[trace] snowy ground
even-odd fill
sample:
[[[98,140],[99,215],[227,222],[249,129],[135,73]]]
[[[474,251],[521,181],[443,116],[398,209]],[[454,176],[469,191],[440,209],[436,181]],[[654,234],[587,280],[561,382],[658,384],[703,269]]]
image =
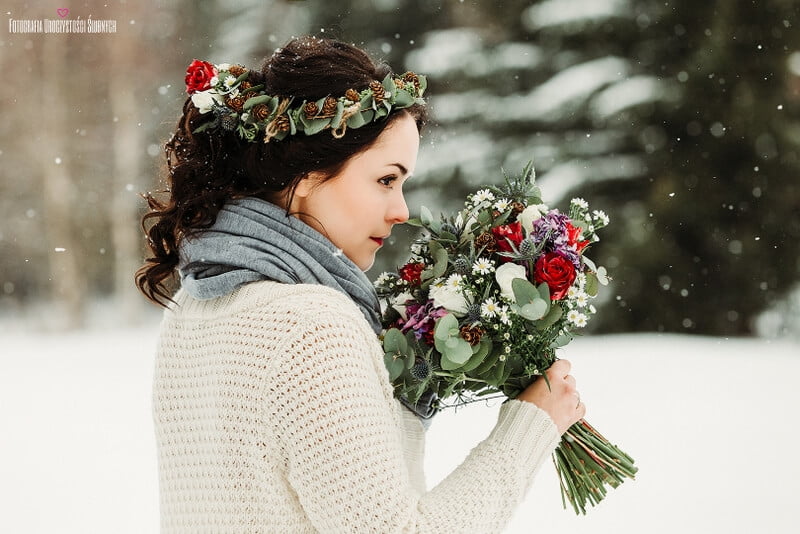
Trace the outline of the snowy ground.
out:
[[[797,532],[791,516],[796,501],[800,467],[796,446],[800,432],[790,424],[797,419],[800,396],[794,377],[800,376],[800,345],[751,339],[738,340],[676,336],[630,335],[579,339],[566,349],[589,411],[587,419],[636,458],[640,471],[636,481],[623,484],[583,518],[562,509],[552,464],[546,464],[506,532],[617,533],[782,533]],[[121,330],[106,329],[58,335],[2,330],[0,345],[0,533],[157,533],[157,473],[148,401],[156,324],[140,327]],[[455,414],[448,412],[438,417],[429,433],[427,468],[430,485],[445,476],[491,428],[496,408],[474,405]]]

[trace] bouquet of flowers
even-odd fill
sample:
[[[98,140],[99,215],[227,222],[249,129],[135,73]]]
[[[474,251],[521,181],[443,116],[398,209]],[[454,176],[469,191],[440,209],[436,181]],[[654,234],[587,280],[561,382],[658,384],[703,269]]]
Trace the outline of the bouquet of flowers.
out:
[[[597,310],[590,302],[608,282],[607,272],[584,255],[590,244],[599,240],[596,232],[610,222],[603,211],[591,211],[584,199],[572,198],[568,215],[543,204],[530,162],[520,176],[505,176],[505,186],[484,188],[469,196],[461,212],[435,219],[424,206],[419,217],[408,222],[423,229],[422,236],[412,244],[410,261],[394,272],[382,273],[374,284],[384,307],[382,340],[386,364],[397,396],[413,403],[431,391],[437,395],[437,408],[457,406],[498,395],[514,398],[535,380],[556,360],[556,349],[567,344]],[[560,479],[563,505],[568,499],[576,513],[585,513],[586,503],[596,504],[606,495],[606,485],[615,487],[636,473],[633,459],[603,437],[583,419],[568,429],[553,456]]]

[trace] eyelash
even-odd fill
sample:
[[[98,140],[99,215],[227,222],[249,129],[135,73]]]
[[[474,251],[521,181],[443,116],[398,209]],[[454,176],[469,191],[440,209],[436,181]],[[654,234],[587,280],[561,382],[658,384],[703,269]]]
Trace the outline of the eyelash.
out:
[[[394,176],[387,176],[378,180],[379,183],[387,187],[391,187],[392,183],[396,181],[398,177]]]

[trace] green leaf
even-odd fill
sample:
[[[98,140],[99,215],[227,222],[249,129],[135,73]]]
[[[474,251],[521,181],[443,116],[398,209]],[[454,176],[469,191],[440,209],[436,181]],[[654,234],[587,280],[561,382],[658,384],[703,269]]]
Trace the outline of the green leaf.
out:
[[[443,276],[447,270],[448,260],[448,256],[447,252],[443,247],[439,246],[433,253],[434,260],[435,262],[432,273],[434,278],[438,278]]]
[[[545,283],[541,283],[537,288],[539,294],[542,299],[549,303],[551,299],[550,298],[550,293],[549,286]]]
[[[520,315],[525,319],[533,321],[538,320],[545,316],[548,310],[547,302],[538,298],[531,302],[520,307]]]
[[[342,102],[337,102],[337,106],[336,111],[330,123],[332,129],[336,129],[340,126],[344,110],[344,106]]]
[[[456,318],[453,314],[449,313],[448,314],[438,319],[434,329],[434,339],[445,341],[450,337],[450,330],[458,328],[458,322]]]
[[[458,370],[467,373],[473,370],[482,364],[489,351],[491,348],[491,342],[487,340],[485,344],[483,338],[480,343],[471,347],[473,353],[469,360]]]
[[[396,357],[396,354],[390,353],[387,352],[384,356],[384,362],[387,369],[389,372],[391,382],[395,380],[402,374],[405,367],[404,359]]]
[[[249,99],[244,103],[243,108],[244,110],[248,110],[255,106],[259,104],[265,103],[269,104],[269,103],[274,97],[267,95],[261,95],[263,96],[254,97]],[[274,111],[274,107],[270,106],[270,109]]]
[[[559,304],[553,304],[550,308],[549,312],[539,321],[536,324],[537,328],[543,330],[551,326],[557,322],[561,318],[563,314],[563,310]]]
[[[596,296],[598,292],[598,280],[596,275],[591,272],[586,272],[586,280],[585,289],[586,293],[592,297]]]
[[[398,352],[407,353],[408,345],[406,338],[398,328],[392,328],[385,333],[383,343],[384,350],[387,352]]]
[[[524,278],[516,278],[512,280],[512,288],[517,304],[521,307],[534,301],[535,300],[540,300],[540,294],[536,287]]]
[[[442,353],[441,365],[443,370],[454,370],[464,365],[469,360],[472,355],[472,348],[467,342],[459,337],[450,337],[443,346],[444,350],[440,350]],[[437,345],[440,343],[436,340]]]
[[[608,285],[610,279],[608,276],[606,268],[602,266],[598,267],[596,272],[597,278],[599,283],[604,286]]]
[[[432,214],[428,208],[424,206],[420,206],[420,220],[424,226],[428,226],[432,222],[433,218]]]
[[[364,113],[358,112],[349,117],[346,122],[348,127],[353,128],[358,128],[362,126],[368,122],[365,120]]]
[[[414,97],[408,92],[403,89],[394,89],[395,96],[394,101],[396,106],[403,108],[408,107],[414,103]]]

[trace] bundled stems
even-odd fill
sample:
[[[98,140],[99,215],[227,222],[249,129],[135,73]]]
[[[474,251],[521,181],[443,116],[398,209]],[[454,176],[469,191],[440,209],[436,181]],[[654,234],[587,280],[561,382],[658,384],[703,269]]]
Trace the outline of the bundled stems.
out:
[[[626,478],[633,479],[637,471],[632,458],[605,438],[586,421],[582,419],[568,429],[562,437],[561,442],[554,452],[553,459],[560,480],[562,503],[565,508],[568,500],[576,514],[585,514],[587,502],[593,506],[599,503],[607,494],[606,485],[616,489]]]

